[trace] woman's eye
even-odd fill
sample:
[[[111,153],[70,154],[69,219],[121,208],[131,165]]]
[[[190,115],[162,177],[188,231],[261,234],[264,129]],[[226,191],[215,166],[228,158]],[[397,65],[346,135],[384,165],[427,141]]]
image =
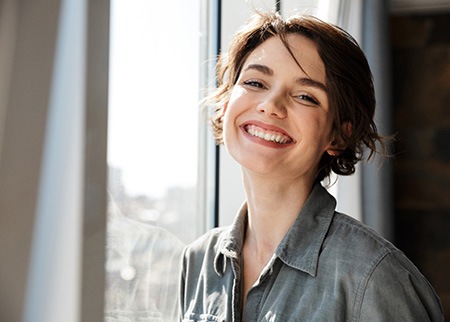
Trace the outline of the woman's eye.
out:
[[[313,97],[309,95],[305,94],[300,94],[302,95],[298,95],[297,98],[298,99],[303,102],[307,102],[307,103],[315,105],[319,105],[319,102]]]
[[[262,88],[266,88],[265,87],[261,82],[254,80],[246,80],[248,81],[244,81],[244,84],[252,87]]]

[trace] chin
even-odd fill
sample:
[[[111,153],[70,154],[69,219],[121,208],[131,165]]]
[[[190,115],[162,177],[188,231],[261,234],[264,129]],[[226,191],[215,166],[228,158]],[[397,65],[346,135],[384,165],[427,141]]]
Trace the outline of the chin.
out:
[[[241,166],[243,170],[249,171],[255,174],[257,174],[263,176],[272,176],[276,175],[279,171],[280,167],[278,162],[269,163],[265,162],[257,161],[248,160],[241,162],[237,161]]]

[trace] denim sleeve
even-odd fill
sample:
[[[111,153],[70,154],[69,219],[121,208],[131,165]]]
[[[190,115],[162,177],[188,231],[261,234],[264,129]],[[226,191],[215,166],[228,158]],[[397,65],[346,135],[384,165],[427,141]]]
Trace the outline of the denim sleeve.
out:
[[[368,273],[367,283],[362,288],[362,293],[360,307],[360,314],[356,321],[444,321],[442,305],[433,288],[426,279],[420,272],[406,257],[402,252],[394,252],[388,254],[376,265],[372,271]]]

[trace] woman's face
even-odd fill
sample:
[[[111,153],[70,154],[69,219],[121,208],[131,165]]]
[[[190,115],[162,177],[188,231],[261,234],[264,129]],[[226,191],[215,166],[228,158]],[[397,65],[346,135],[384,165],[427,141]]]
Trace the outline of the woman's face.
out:
[[[331,133],[333,118],[329,108],[326,90],[326,76],[324,64],[319,56],[314,42],[302,36],[291,34],[286,37],[292,51],[303,70],[299,67],[278,37],[271,37],[256,48],[245,61],[240,75],[232,90],[230,98],[224,109],[223,135],[226,148],[234,159],[246,170],[265,175],[280,176],[291,178],[304,178],[313,181],[317,171],[317,167],[323,153],[333,147]]]

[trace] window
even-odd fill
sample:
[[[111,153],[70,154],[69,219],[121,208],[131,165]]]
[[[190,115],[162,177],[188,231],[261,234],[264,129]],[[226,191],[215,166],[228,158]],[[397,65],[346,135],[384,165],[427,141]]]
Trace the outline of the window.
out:
[[[108,188],[109,199],[108,214],[106,279],[106,321],[125,318],[161,321],[175,321],[178,289],[180,257],[183,247],[204,231],[202,215],[197,211],[198,201],[197,185],[198,171],[199,84],[200,70],[199,46],[200,36],[199,2],[177,0],[157,2],[142,0],[113,0],[111,4],[110,75],[108,154],[109,179]]]

